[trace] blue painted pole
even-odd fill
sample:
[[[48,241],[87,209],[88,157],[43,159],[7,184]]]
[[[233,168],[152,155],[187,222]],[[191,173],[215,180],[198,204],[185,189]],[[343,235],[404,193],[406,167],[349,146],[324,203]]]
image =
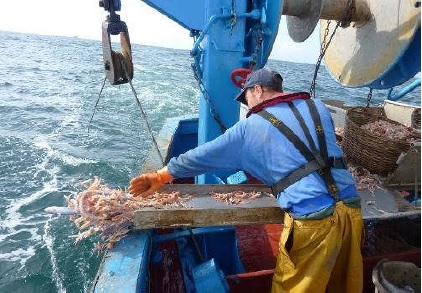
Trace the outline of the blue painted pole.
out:
[[[393,94],[392,93],[393,89],[390,89],[389,94],[388,92],[388,97],[387,99],[392,101],[396,101],[400,99],[413,90],[421,85],[421,80],[422,79],[418,78],[417,79],[399,91]]]
[[[245,25],[245,18],[237,18],[229,17],[239,14],[244,14],[246,11],[246,1],[240,0],[230,1],[232,0],[223,1],[207,0],[206,5],[207,9],[205,17],[208,22],[203,32],[198,39],[192,51],[196,54],[199,47],[203,48],[205,53],[201,56],[202,62],[202,78],[204,89],[200,97],[199,107],[198,145],[212,140],[222,134],[222,128],[216,120],[216,114],[225,128],[229,128],[238,121],[239,113],[239,105],[234,99],[239,89],[234,86],[230,79],[230,75],[231,71],[242,66],[242,59],[244,51]],[[221,183],[216,181],[215,175],[211,174],[206,174],[196,177],[196,182],[200,184]]]

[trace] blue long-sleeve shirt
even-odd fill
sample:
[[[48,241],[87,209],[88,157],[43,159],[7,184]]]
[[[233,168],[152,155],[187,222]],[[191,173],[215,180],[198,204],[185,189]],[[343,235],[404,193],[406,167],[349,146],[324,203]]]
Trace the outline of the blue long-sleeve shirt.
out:
[[[168,171],[175,178],[190,177],[212,171],[231,170],[243,170],[270,186],[274,184],[307,162],[303,156],[281,132],[265,119],[256,114],[252,114],[251,116],[237,123],[218,138],[190,150],[176,158],[172,158],[168,165]],[[333,205],[335,201],[329,194],[322,178],[317,173],[313,172],[285,189],[278,195],[278,203],[282,208],[299,217],[316,212]],[[336,144],[334,128],[329,110],[320,100],[314,99],[324,129],[328,153],[329,157],[342,157],[342,149]],[[303,131],[287,103],[280,103],[273,106],[267,107],[266,110],[281,120],[309,147]],[[340,199],[356,197],[355,181],[348,170],[332,168],[332,174],[340,193]],[[309,129],[316,146],[319,148],[314,123],[304,100],[296,100],[292,102],[302,115]]]

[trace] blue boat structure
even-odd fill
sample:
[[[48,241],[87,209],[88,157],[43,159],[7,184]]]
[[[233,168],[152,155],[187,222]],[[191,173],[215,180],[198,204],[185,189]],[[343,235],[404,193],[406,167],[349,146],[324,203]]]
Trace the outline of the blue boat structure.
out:
[[[246,110],[234,100],[245,77],[251,71],[265,67],[277,36],[281,17],[286,15],[289,38],[301,43],[310,36],[319,22],[321,39],[321,52],[317,68],[323,60],[327,69],[341,87],[368,87],[368,105],[373,90],[383,89],[389,92],[382,107],[377,108],[389,119],[413,128],[420,133],[420,107],[399,103],[400,99],[420,87],[421,44],[420,17],[420,1],[370,0],[160,0],[141,0],[189,31],[194,41],[191,51],[192,68],[200,90],[198,117],[169,118],[155,140],[155,145],[141,172],[155,171],[175,156],[215,138],[245,116]],[[279,235],[283,227],[283,215],[274,198],[264,196],[257,200],[244,205],[219,204],[208,200],[211,192],[252,191],[270,195],[269,188],[239,170],[204,174],[194,178],[179,179],[164,187],[163,191],[177,191],[196,195],[192,202],[193,208],[185,210],[143,210],[135,213],[133,231],[106,253],[92,288],[92,292],[269,292],[276,260]],[[420,139],[398,152],[389,170],[380,170],[386,175],[385,188],[373,192],[361,191],[362,209],[367,231],[368,244],[364,251],[364,292],[374,292],[373,269],[380,260],[385,259],[414,263],[420,268]],[[100,5],[111,14],[103,24],[103,55],[107,78],[113,84],[127,83],[132,77],[133,71],[128,29],[117,13],[121,8],[120,0],[101,0]],[[351,139],[348,130],[352,111],[366,107],[351,107],[337,101],[326,101],[337,127],[345,128],[344,140]],[[113,50],[109,35],[120,35],[121,52]],[[381,166],[390,154],[384,153],[378,161]],[[404,193],[414,198],[410,200],[398,195]],[[315,86],[310,89],[315,95]]]

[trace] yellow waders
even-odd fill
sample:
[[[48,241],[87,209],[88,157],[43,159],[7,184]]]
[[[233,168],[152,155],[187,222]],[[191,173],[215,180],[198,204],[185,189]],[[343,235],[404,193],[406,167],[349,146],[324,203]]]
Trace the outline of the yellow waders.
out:
[[[363,239],[363,222],[360,208],[347,207],[343,202],[339,201],[332,216],[319,220],[294,220],[286,213],[284,228],[280,239],[278,256],[272,284],[272,293],[285,292],[296,292],[300,293],[311,292],[363,292],[363,263],[361,253],[361,247]],[[291,232],[293,233],[293,244],[289,252],[285,249],[286,242]]]

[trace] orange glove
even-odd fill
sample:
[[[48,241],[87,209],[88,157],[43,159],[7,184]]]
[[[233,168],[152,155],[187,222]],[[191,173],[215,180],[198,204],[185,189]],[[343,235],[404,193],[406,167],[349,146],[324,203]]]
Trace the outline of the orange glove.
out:
[[[129,193],[136,197],[136,196],[140,196],[144,198],[152,194],[161,187],[165,184],[170,182],[174,179],[170,173],[168,172],[167,167],[165,167],[153,173],[140,174],[140,176],[133,178],[130,182],[129,189]]]

